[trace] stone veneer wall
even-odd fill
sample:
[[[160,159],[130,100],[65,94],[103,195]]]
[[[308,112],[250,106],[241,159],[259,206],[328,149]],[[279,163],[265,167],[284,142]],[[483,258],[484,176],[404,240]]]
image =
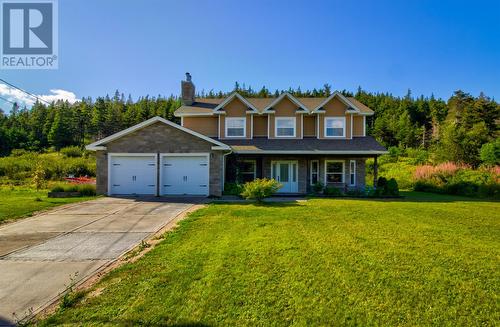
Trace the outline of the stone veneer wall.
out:
[[[96,187],[98,194],[106,194],[108,185],[108,158],[107,153],[210,153],[209,194],[215,196],[219,196],[222,194],[221,175],[223,155],[222,151],[211,151],[213,144],[195,136],[163,123],[159,122],[143,128],[107,144],[106,143],[107,151],[97,151],[96,158],[97,162]]]

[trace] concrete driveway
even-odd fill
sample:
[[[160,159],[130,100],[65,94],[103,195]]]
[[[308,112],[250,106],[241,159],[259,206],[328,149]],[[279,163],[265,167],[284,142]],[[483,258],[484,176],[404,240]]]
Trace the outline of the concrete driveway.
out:
[[[75,204],[16,222],[0,226],[0,326],[11,323],[41,309],[52,302],[72,281],[77,282],[89,277],[154,233],[161,229],[178,215],[195,204],[203,202],[203,198],[102,198],[96,200]]]

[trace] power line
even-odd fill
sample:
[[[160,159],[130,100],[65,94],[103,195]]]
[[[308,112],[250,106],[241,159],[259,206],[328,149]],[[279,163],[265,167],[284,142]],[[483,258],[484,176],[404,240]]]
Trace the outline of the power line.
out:
[[[0,78],[0,82],[1,81],[10,86],[25,93],[26,94],[40,101],[50,105],[51,103],[47,101],[42,99],[35,95],[16,86],[8,82],[3,79]]]
[[[14,102],[3,97],[1,95],[0,98],[1,99],[14,105],[18,105],[18,103],[16,102]]]

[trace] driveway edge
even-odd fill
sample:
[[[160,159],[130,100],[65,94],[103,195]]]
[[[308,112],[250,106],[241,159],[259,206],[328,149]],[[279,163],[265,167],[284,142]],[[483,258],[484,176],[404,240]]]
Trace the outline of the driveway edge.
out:
[[[61,298],[71,288],[75,291],[81,291],[88,290],[101,280],[102,278],[113,270],[127,263],[132,263],[136,261],[153,249],[156,245],[162,241],[161,236],[179,226],[177,223],[185,218],[191,213],[207,206],[204,204],[195,204],[190,207],[176,215],[176,216],[164,225],[144,238],[141,243],[130,247],[118,257],[102,265],[89,275],[80,280],[74,284],[69,286],[63,291],[53,298],[49,300],[32,313],[32,315],[23,319],[18,323],[22,323],[39,320],[47,317],[56,311]],[[141,249],[132,256],[128,256],[137,248],[141,248],[142,242],[146,242],[149,246]]]

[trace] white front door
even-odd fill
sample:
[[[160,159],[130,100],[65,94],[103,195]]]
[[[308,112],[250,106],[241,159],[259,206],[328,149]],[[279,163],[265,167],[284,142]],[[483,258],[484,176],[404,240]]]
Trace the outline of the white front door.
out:
[[[277,192],[282,193],[298,193],[298,161],[273,161],[271,164],[271,177],[275,179],[282,184],[282,188]]]
[[[209,195],[209,169],[208,156],[203,154],[201,155],[165,155],[162,157],[161,184],[160,195]]]
[[[156,195],[156,155],[144,155],[140,154],[134,155],[115,155],[111,154],[109,160],[110,160],[109,181],[109,195],[131,195],[135,194],[140,195]]]

